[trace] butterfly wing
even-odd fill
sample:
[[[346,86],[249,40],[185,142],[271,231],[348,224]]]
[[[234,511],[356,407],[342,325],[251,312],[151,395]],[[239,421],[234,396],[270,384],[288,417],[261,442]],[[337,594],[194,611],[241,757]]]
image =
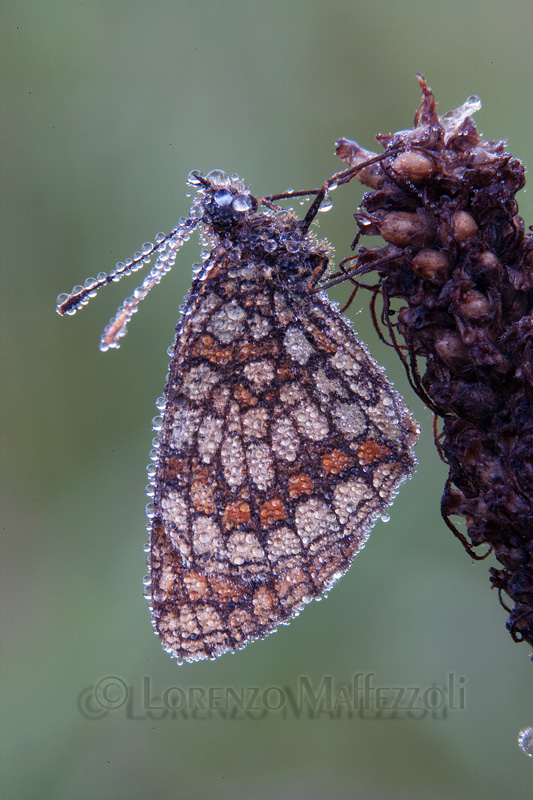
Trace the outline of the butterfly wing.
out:
[[[410,475],[415,462],[411,449],[419,430],[379,368],[349,326],[324,297],[291,292],[287,287],[243,283],[229,298],[210,289],[191,297],[178,334],[167,387],[157,466],[151,540],[151,596],[153,623],[165,649],[179,660],[194,661],[242,648],[248,641],[263,637],[299,613],[304,605],[327,590],[346,571],[365,542],[375,520],[391,502],[401,481]]]

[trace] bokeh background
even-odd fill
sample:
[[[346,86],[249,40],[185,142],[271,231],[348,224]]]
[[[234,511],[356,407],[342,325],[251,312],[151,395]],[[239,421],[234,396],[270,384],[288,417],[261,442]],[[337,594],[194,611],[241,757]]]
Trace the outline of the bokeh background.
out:
[[[533,764],[517,746],[517,731],[533,723],[532,670],[526,645],[514,645],[505,628],[506,616],[488,582],[488,562],[473,564],[439,517],[439,501],[446,472],[433,449],[430,415],[411,394],[397,359],[376,338],[363,297],[349,309],[355,326],[411,406],[423,427],[417,475],[400,491],[388,524],[378,523],[364,552],[325,602],[313,604],[287,628],[231,657],[179,667],[164,654],[152,632],[140,582],[145,571],[144,490],[155,398],[161,394],[176,318],[200,249],[196,239],[185,247],[172,274],[145,301],[119,351],[101,354],[97,347],[101,329],[140,276],[110,287],[74,319],[55,315],[55,296],[126,256],[189,210],[185,180],[190,169],[237,171],[258,195],[317,185],[340,167],[333,154],[335,139],[347,135],[372,148],[374,134],[409,127],[420,98],[414,72],[424,73],[445,112],[476,92],[484,102],[476,123],[487,138],[508,138],[511,152],[533,165],[532,58],[533,7],[530,1],[344,0],[211,0],[75,2],[4,0],[1,11],[2,110],[2,292],[3,620],[5,797],[14,798],[238,798],[526,798]],[[279,700],[297,694],[300,676],[307,676],[316,689],[329,675],[334,689],[358,673],[373,674],[376,687],[444,686],[451,673],[465,690],[465,708],[434,715],[349,714],[343,705],[311,715]],[[143,685],[154,705],[179,701],[181,691],[258,687],[262,712],[170,711],[143,707]],[[333,210],[320,216],[321,231],[344,257],[356,228],[351,217],[362,191],[354,184],[337,191]],[[531,191],[519,197],[526,224],[533,222]],[[346,286],[332,294],[346,298]]]

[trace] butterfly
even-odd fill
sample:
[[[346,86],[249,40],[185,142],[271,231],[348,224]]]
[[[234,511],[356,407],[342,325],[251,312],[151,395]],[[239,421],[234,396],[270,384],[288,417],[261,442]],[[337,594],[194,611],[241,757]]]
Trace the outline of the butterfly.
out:
[[[155,245],[148,243],[128,261],[58,298],[58,313],[72,313],[87,302],[98,288],[138,268],[156,256],[153,270],[105,328],[100,349],[116,348],[139,302],[173,265],[179,249],[198,225],[204,247],[203,261],[195,273],[177,328],[164,394],[155,426],[157,433],[151,479],[149,573],[146,592],[155,629],[165,650],[180,663],[216,657],[267,635],[296,616],[308,602],[325,594],[346,571],[365,543],[377,518],[385,515],[402,481],[412,474],[418,427],[377,363],[319,285],[329,266],[330,247],[308,229],[323,197],[317,199],[304,220],[266,198],[258,201],[237,177],[216,169],[204,176],[194,170],[188,180],[198,193],[189,214],[168,235],[158,234]]]

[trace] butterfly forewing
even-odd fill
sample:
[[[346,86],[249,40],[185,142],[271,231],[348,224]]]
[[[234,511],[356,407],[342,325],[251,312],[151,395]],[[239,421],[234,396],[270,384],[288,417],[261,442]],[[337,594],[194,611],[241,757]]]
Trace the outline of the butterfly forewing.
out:
[[[291,255],[298,234],[296,217],[255,214],[244,231],[230,229],[230,237],[214,237],[213,249],[191,291],[178,329],[166,390],[166,403],[159,440],[151,539],[151,600],[153,624],[166,650],[180,660],[193,661],[241,648],[250,640],[263,637],[296,615],[306,603],[324,593],[349,567],[356,553],[363,547],[373,523],[393,499],[399,483],[410,475],[415,461],[411,451],[418,429],[382,372],[346,322],[322,294],[309,293],[309,278],[324,254],[310,235],[301,241],[296,255]]]

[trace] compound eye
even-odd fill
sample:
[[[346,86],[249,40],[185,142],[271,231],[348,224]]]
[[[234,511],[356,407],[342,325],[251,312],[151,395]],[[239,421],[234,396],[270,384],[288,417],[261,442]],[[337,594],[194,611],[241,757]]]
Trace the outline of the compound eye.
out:
[[[234,197],[232,205],[234,210],[238,212],[245,212],[251,209],[253,205],[252,199],[250,195],[246,194],[239,194]]]
[[[220,189],[214,192],[213,197],[214,201],[217,206],[222,207],[229,206],[232,202],[233,196],[231,192],[225,189]]]

